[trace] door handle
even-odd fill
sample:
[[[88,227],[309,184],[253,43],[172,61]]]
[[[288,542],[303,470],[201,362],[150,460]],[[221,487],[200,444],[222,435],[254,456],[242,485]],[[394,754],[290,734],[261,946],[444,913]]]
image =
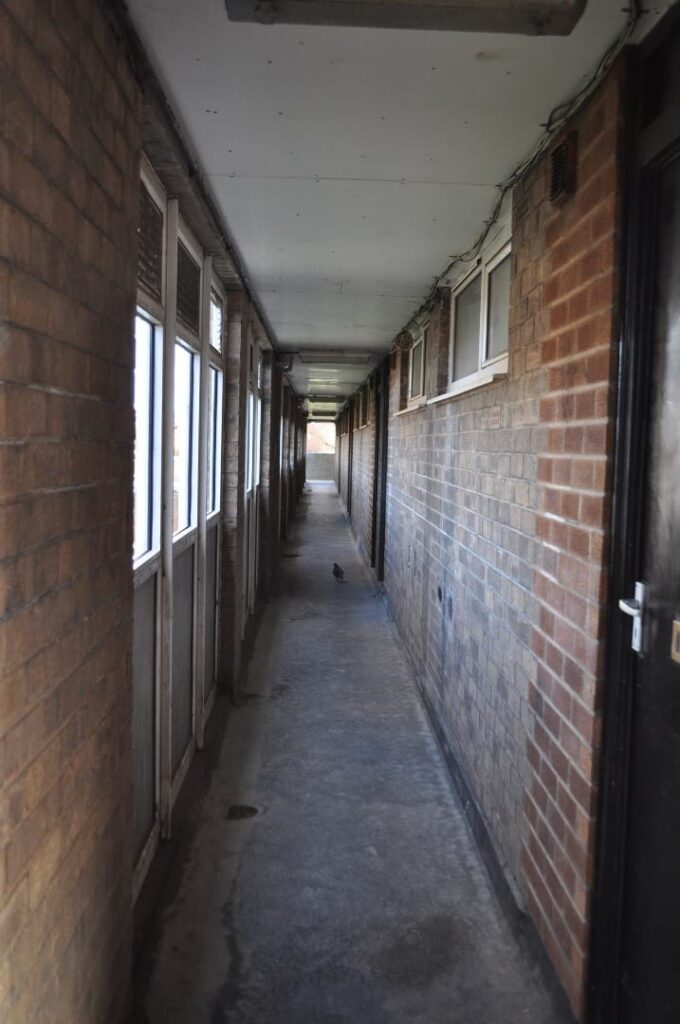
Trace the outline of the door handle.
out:
[[[620,611],[633,618],[633,623],[631,641],[631,649],[638,653],[641,653],[642,647],[642,629],[645,600],[645,585],[640,582],[635,582],[635,592],[633,598],[623,598],[619,600],[618,604]]]

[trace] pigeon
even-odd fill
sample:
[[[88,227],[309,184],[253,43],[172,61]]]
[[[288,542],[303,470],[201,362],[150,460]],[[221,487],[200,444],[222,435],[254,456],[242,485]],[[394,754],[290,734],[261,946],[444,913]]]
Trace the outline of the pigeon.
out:
[[[337,563],[333,563],[333,574],[337,582],[344,582],[344,571]]]

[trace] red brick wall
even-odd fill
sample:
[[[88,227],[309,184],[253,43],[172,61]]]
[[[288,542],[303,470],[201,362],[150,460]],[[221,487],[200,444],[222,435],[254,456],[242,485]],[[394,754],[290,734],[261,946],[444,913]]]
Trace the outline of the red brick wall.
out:
[[[536,669],[529,691],[530,717],[528,756],[531,768],[527,808],[528,826],[522,861],[529,908],[574,1005],[581,1010],[588,937],[588,918],[594,836],[595,794],[606,589],[607,530],[614,385],[616,366],[620,197],[621,84],[625,68],[622,62],[573,124],[578,134],[578,192],[561,210],[549,207],[546,197],[547,179],[545,166],[535,172],[516,196],[516,242],[521,274],[521,330],[532,332],[546,383],[537,408],[541,440],[537,471],[536,541],[533,586],[539,607],[531,635]],[[535,243],[537,223],[541,243],[537,253]]]
[[[615,368],[617,281],[621,64],[572,121],[578,136],[578,190],[562,209],[549,205],[547,156],[515,191],[513,199],[513,257],[508,378],[445,402],[390,417],[385,584],[389,600],[424,693],[471,789],[511,888],[530,913],[576,1012],[582,1013],[594,828],[594,806],[605,589],[606,532]],[[443,391],[449,335],[449,292],[441,290],[430,317],[425,377],[429,398]],[[358,537],[373,480],[356,466],[362,431],[354,431],[352,514]],[[398,410],[408,353],[394,353],[390,363],[390,409]]]
[[[132,493],[131,326],[135,292],[140,99],[122,47],[102,4],[87,0],[47,4],[20,0],[0,6],[0,478],[0,802],[0,1002],[4,1024],[44,1021],[95,1024],[120,1019],[128,991],[131,926],[131,694],[130,657],[132,629]]]

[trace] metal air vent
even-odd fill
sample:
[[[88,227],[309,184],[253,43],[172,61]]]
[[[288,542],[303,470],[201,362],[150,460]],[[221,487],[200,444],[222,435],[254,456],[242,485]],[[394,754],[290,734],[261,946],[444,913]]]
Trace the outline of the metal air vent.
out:
[[[576,187],[576,133],[571,133],[560,141],[550,152],[550,167],[549,200],[554,205],[561,206],[574,194]]]
[[[177,290],[177,318],[186,328],[198,335],[200,326],[200,268],[182,243],[178,241]]]
[[[162,303],[163,231],[163,215],[143,182],[140,182],[140,203],[138,237],[138,284],[150,295]]]

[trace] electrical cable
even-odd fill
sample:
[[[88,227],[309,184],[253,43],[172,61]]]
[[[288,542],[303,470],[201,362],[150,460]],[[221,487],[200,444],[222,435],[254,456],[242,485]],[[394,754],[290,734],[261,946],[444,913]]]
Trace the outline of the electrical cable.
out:
[[[622,31],[600,59],[596,68],[586,83],[569,99],[555,106],[550,113],[544,126],[544,133],[528,156],[518,164],[511,174],[497,186],[498,193],[490,215],[477,239],[467,250],[450,257],[444,270],[436,276],[426,298],[406,325],[406,329],[421,316],[432,309],[438,288],[456,264],[471,261],[477,258],[490,232],[499,218],[505,197],[530,171],[545,152],[555,136],[595,90],[609,70],[623,48],[631,37],[643,12],[639,0],[631,0],[631,6],[624,9],[628,15],[626,23]]]

